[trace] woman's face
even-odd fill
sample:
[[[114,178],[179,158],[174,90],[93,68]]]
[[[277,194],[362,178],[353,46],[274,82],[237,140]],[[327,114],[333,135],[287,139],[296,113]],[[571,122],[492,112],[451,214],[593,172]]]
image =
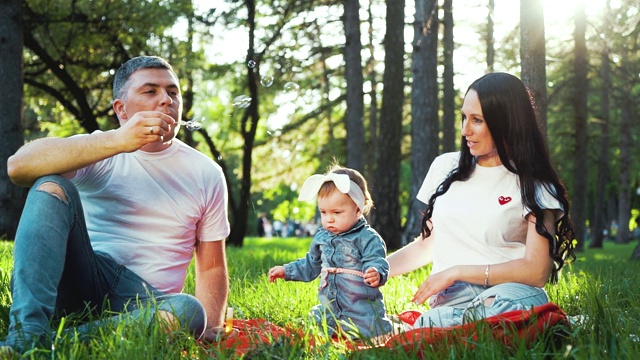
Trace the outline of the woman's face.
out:
[[[495,143],[483,116],[481,105],[476,90],[469,90],[464,99],[463,105],[461,110],[463,119],[461,135],[465,137],[466,143],[462,145],[469,147],[470,153],[476,158],[478,165],[488,167],[501,165],[502,164],[498,155]]]

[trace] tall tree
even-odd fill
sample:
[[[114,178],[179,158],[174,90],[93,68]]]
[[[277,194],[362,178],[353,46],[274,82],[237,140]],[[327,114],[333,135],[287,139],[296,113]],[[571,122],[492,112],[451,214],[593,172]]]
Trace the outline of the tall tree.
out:
[[[245,0],[244,3],[247,11],[248,39],[248,45],[246,57],[246,84],[249,90],[251,101],[250,105],[246,108],[241,117],[240,132],[244,142],[241,165],[242,173],[237,194],[237,198],[230,195],[230,208],[234,225],[228,238],[229,245],[242,246],[247,231],[247,227],[251,197],[252,169],[252,157],[257,129],[260,118],[259,108],[258,85],[260,81],[260,64],[265,53],[256,51],[256,2],[252,0]]]
[[[180,16],[188,2],[97,2],[55,1],[50,0],[40,2],[23,0],[24,42],[26,49],[24,80],[30,93],[45,98],[52,99],[63,106],[67,112],[77,119],[87,133],[109,126],[114,126],[115,121],[110,124],[105,120],[113,117],[110,91],[113,71],[129,58],[149,51],[154,37],[159,46],[151,51],[169,58],[168,54],[162,52],[162,47],[172,43],[168,37],[163,36],[163,31],[172,26]],[[153,34],[149,35],[149,29],[153,29]],[[172,65],[179,67],[179,62]]]
[[[486,52],[486,56],[487,72],[489,73],[494,71],[495,48],[494,29],[494,22],[495,0],[489,0],[488,5],[487,19],[486,30],[487,28],[485,41],[487,48]]]
[[[379,131],[378,124],[378,105],[377,76],[375,68],[376,64],[375,54],[376,50],[374,43],[374,33],[373,2],[370,1],[367,9],[368,17],[367,21],[368,25],[368,37],[367,48],[368,52],[367,67],[367,79],[370,84],[370,88],[369,97],[370,101],[368,115],[369,113],[368,123],[369,135],[368,148],[374,149],[378,148],[378,135]],[[367,172],[366,177],[370,180],[369,184],[373,190],[376,187],[375,182],[375,177],[368,175],[373,174],[377,160],[377,154],[374,150],[372,156],[367,156]]]
[[[412,54],[412,68],[411,116],[411,186],[407,219],[403,233],[401,245],[407,244],[420,233],[422,216],[425,206],[422,202],[415,198],[428,171],[430,165],[438,153],[438,84],[437,77],[438,11],[437,0],[417,0],[415,8],[413,49]]]
[[[547,99],[546,76],[546,59],[545,36],[544,16],[542,0],[520,0],[520,25],[521,29],[520,44],[521,74],[522,80],[532,94],[536,111],[544,133],[546,134],[547,124]]]
[[[592,221],[593,225],[591,229],[592,238],[589,247],[592,248],[602,248],[604,239],[604,235],[608,220],[607,201],[608,194],[607,189],[607,184],[610,178],[609,159],[609,147],[610,97],[609,95],[611,86],[610,79],[610,64],[608,54],[605,49],[601,57],[600,76],[602,81],[600,98],[601,106],[599,139],[600,137],[600,150],[598,154],[598,173],[596,189],[596,201]]]
[[[634,105],[637,100],[631,96],[632,92],[622,95],[620,130],[620,165],[618,203],[618,220],[617,218],[618,229],[615,241],[620,244],[628,243],[630,239],[630,235],[629,226],[631,210],[631,167],[626,165],[632,163],[631,153],[633,142],[631,131],[632,118],[634,117]],[[629,69],[634,67],[634,65],[628,63]]]
[[[251,100],[247,107],[233,113],[240,114],[238,122],[234,119],[228,126],[239,131],[239,142],[234,144],[240,149],[229,149],[229,153],[224,155],[230,158],[234,157],[240,160],[239,171],[232,171],[229,177],[237,177],[237,184],[232,183],[230,187],[229,204],[232,221],[232,228],[228,241],[230,245],[242,246],[246,235],[250,212],[254,205],[252,201],[253,172],[258,166],[253,162],[258,142],[265,143],[265,139],[258,139],[259,131],[266,132],[262,115],[263,106],[271,106],[261,99],[268,94],[266,89],[282,85],[283,91],[277,92],[292,101],[300,89],[313,86],[321,92],[327,89],[330,73],[326,68],[326,56],[339,55],[339,50],[326,48],[305,37],[317,34],[317,23],[304,21],[300,22],[294,20],[305,19],[303,11],[310,11],[308,2],[287,1],[278,6],[262,8],[259,2],[252,0],[246,0],[242,2],[236,2],[236,7],[223,15],[229,21],[240,23],[247,27],[245,32],[248,37],[247,53],[244,61],[245,67],[244,77],[238,91],[247,92]],[[301,66],[291,55],[291,45],[285,37],[295,33],[296,41],[313,48],[307,60],[313,63],[313,68],[321,70],[322,74],[314,73],[313,84],[300,84],[281,79],[290,75],[291,68]],[[316,119],[322,114],[344,101],[344,97],[340,96],[329,101],[322,100],[318,107],[296,121],[282,125],[277,129],[275,137],[280,140],[289,135],[297,139],[304,136],[296,131],[310,119]],[[277,79],[272,79],[273,84],[264,85],[263,81],[270,71],[279,71]],[[267,28],[260,28],[259,21],[263,16],[274,24]],[[329,123],[329,133],[332,137],[332,118],[328,116],[321,119]],[[304,148],[305,140],[294,140],[299,148]],[[317,87],[318,77],[322,79],[326,87]],[[296,168],[290,162],[283,166],[289,169]],[[295,181],[289,178],[288,182],[291,187]],[[318,129],[319,123],[314,123],[313,129]],[[278,168],[275,163],[268,168]],[[221,73],[226,76],[228,70]],[[320,61],[315,59],[320,54]]]
[[[10,0],[8,1],[0,1],[0,79],[3,85],[3,94],[0,98],[0,147],[0,209],[0,238],[13,239],[15,234],[24,203],[25,195],[24,189],[12,184],[7,174],[7,160],[23,143],[23,131],[22,127],[23,111],[23,83],[22,72],[23,68],[22,45],[23,39],[22,28],[22,0]]]
[[[405,0],[386,0],[386,32],[384,40],[385,55],[384,60],[385,68],[383,78],[383,89],[380,122],[379,147],[375,149],[378,160],[375,171],[375,179],[374,200],[377,205],[373,214],[372,221],[374,226],[386,242],[389,249],[398,249],[401,245],[399,189],[404,90],[404,14]]]
[[[358,0],[343,0],[344,8],[344,14],[343,18],[345,31],[346,40],[344,49],[345,67],[345,74],[347,86],[346,96],[347,100],[346,121],[347,136],[346,137],[346,152],[347,160],[346,165],[363,173],[365,169],[365,157],[364,146],[365,142],[364,125],[363,72],[361,52],[362,48],[359,10],[360,12],[360,5]]]
[[[453,56],[455,47],[453,30],[454,24],[452,4],[453,0],[445,0],[443,4],[443,28],[442,42],[443,52],[442,99],[442,152],[450,152],[455,151],[456,142],[455,144],[456,134],[455,125],[456,117],[455,115],[456,93],[454,85],[454,67]]]
[[[573,94],[574,123],[575,135],[573,179],[572,206],[572,214],[577,242],[576,251],[583,251],[586,239],[587,202],[588,160],[588,133],[587,110],[587,93],[588,89],[587,70],[588,64],[585,34],[586,30],[586,18],[584,2],[578,2],[575,11],[574,19],[575,23],[574,38],[574,71]]]
[[[599,134],[600,146],[600,150],[598,154],[598,164],[596,192],[596,200],[592,220],[590,248],[602,248],[604,240],[604,232],[607,227],[607,184],[610,172],[609,165],[609,133],[610,111],[611,68],[609,56],[608,45],[604,44],[601,51],[600,76],[600,130]],[[610,1],[607,0],[605,11],[605,19],[604,23],[608,25],[610,15]]]

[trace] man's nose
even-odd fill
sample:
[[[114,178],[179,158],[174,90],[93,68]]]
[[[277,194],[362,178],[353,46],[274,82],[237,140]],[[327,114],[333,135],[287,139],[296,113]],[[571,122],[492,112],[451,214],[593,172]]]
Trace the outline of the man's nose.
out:
[[[162,95],[161,104],[164,105],[170,105],[173,103],[173,99],[168,92],[164,91],[163,91]]]

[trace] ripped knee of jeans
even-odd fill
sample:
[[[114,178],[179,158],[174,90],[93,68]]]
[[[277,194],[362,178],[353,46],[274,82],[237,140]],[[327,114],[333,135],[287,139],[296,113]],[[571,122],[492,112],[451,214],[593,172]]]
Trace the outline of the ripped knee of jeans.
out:
[[[491,296],[486,298],[483,300],[484,305],[489,307],[493,305],[495,301],[495,296]]]
[[[54,182],[47,181],[38,186],[37,190],[39,191],[46,192],[54,196],[60,200],[66,203],[68,202],[68,199],[66,193],[62,187],[58,184]]]

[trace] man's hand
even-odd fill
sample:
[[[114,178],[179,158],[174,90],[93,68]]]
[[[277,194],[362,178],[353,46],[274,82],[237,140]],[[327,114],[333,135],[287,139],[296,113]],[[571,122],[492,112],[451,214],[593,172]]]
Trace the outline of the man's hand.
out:
[[[206,343],[214,343],[222,341],[228,339],[236,337],[239,335],[239,331],[237,329],[233,329],[232,328],[230,332],[226,332],[223,327],[207,329],[203,335],[201,340]]]
[[[124,152],[133,152],[150,143],[157,142],[163,142],[165,135],[173,132],[176,126],[176,120],[171,116],[158,111],[139,111],[130,118],[126,120],[118,130],[120,136],[118,138],[121,142]]]

